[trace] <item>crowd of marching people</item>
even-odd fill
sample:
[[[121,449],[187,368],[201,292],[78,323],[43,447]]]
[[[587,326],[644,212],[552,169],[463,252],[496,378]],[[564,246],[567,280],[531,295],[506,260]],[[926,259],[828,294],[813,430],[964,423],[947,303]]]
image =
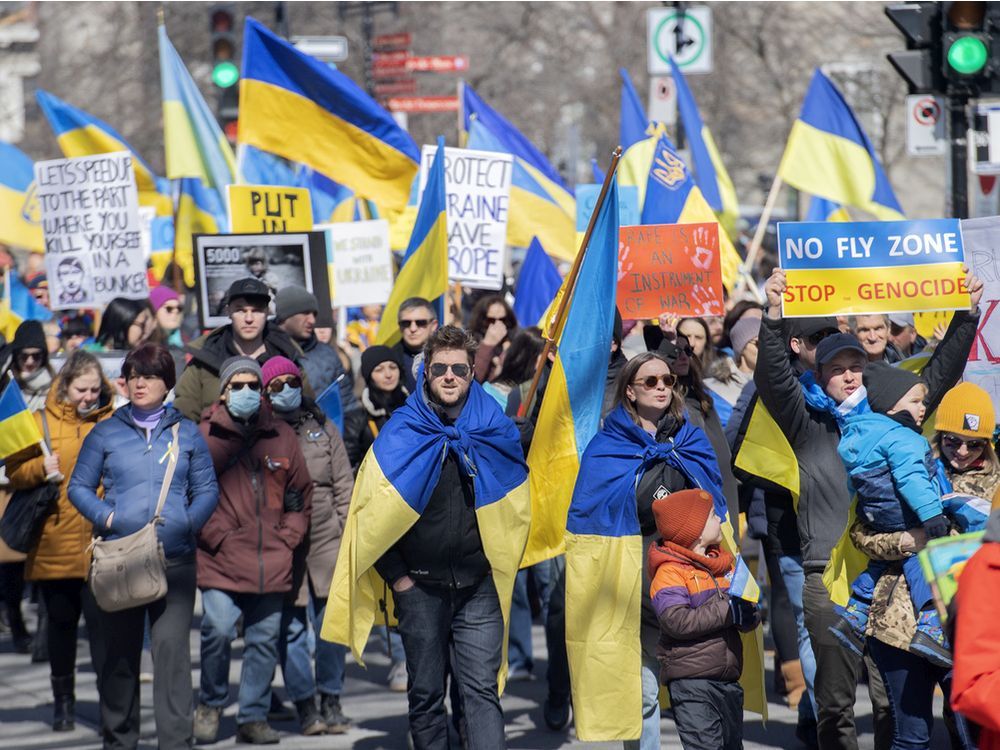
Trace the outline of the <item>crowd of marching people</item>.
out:
[[[284,706],[274,686],[278,667],[303,735],[350,732],[350,704],[342,700],[349,649],[356,659],[376,624],[391,659],[388,689],[407,693],[412,747],[445,749],[456,735],[464,748],[504,748],[504,717],[499,695],[505,682],[544,677],[548,691],[539,719],[554,732],[566,731],[574,711],[573,673],[567,653],[566,601],[575,583],[562,556],[520,569],[530,522],[527,457],[552,364],[541,329],[519,321],[504,295],[484,294],[447,325],[435,303],[415,296],[397,306],[398,344],[375,344],[379,311],[366,310],[341,344],[311,292],[247,277],[233,282],[225,296],[226,325],[202,333],[192,321],[188,290],[153,285],[148,300],[117,299],[97,316],[80,312],[51,324],[25,320],[0,350],[0,369],[18,387],[45,443],[6,458],[1,482],[4,507],[14,492],[51,486],[52,502],[27,556],[2,548],[2,620],[16,650],[50,664],[54,731],[72,730],[81,615],[97,680],[104,747],[135,748],[140,738],[140,685],[151,670],[158,746],[166,750],[219,741],[235,639],[243,642],[236,717],[238,742],[270,745],[281,738],[268,721]],[[798,716],[796,734],[805,748],[857,748],[854,708],[858,682],[868,682],[877,748],[929,748],[934,720],[943,717],[954,749],[1000,748],[998,597],[1000,470],[991,397],[961,377],[979,326],[982,282],[968,275],[969,306],[927,340],[917,334],[912,315],[782,319],[785,277],[779,268],[765,281],[765,304],[735,299],[719,318],[615,319],[599,433],[583,451],[573,508],[578,525],[608,514],[643,538],[628,574],[641,580],[640,684],[607,687],[609,695],[641,693],[641,733],[624,748],[659,748],[663,692],[684,748],[742,748],[746,635],[766,621],[775,651],[775,685]],[[92,539],[125,540],[153,522],[165,564],[166,595],[113,611],[101,606],[88,583]],[[951,611],[942,613],[915,556],[932,539],[985,528],[985,543],[968,564]],[[792,490],[737,459],[764,436],[793,459],[797,480]],[[744,552],[760,547],[757,580],[766,581],[766,607],[730,590],[741,558],[726,540],[732,533]],[[830,570],[850,551],[865,561],[840,594],[831,593]],[[536,618],[545,626],[549,670],[537,676],[530,631]],[[21,614],[28,582],[40,615],[32,637]],[[316,398],[334,387],[343,413],[326,414]],[[48,305],[44,275],[27,279],[36,300]],[[199,608],[200,648],[192,654],[190,635]],[[935,688],[944,690],[944,716],[934,716]]]

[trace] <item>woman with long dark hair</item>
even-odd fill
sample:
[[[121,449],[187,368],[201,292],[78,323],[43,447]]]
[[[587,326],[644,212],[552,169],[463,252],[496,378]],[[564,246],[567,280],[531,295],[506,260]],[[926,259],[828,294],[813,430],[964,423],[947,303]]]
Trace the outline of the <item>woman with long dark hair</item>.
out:
[[[477,302],[472,311],[468,329],[480,343],[474,366],[476,379],[481,383],[488,381],[501,354],[510,343],[512,334],[518,326],[517,318],[512,308],[500,294],[484,296]]]
[[[506,407],[509,395],[514,389],[520,389],[522,400],[535,373],[544,344],[541,331],[537,326],[518,330],[513,336],[510,345],[501,356],[500,372],[498,376],[484,385],[485,390],[499,402],[502,407]]]
[[[96,340],[94,349],[101,351],[127,351],[135,349],[148,341],[155,342],[159,339],[155,314],[148,300],[133,300],[119,297],[111,300],[104,310]]]

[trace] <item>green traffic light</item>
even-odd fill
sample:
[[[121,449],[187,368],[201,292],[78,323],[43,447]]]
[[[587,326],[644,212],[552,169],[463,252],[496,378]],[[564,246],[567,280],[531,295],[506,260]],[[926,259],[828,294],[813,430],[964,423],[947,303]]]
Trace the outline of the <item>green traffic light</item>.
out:
[[[214,67],[212,73],[212,79],[215,84],[221,88],[228,88],[236,84],[239,79],[239,70],[237,66],[230,61],[220,61]]]
[[[947,53],[947,61],[951,68],[962,75],[972,75],[980,72],[986,64],[988,57],[988,51],[982,40],[973,36],[966,36],[956,39],[950,46]]]

